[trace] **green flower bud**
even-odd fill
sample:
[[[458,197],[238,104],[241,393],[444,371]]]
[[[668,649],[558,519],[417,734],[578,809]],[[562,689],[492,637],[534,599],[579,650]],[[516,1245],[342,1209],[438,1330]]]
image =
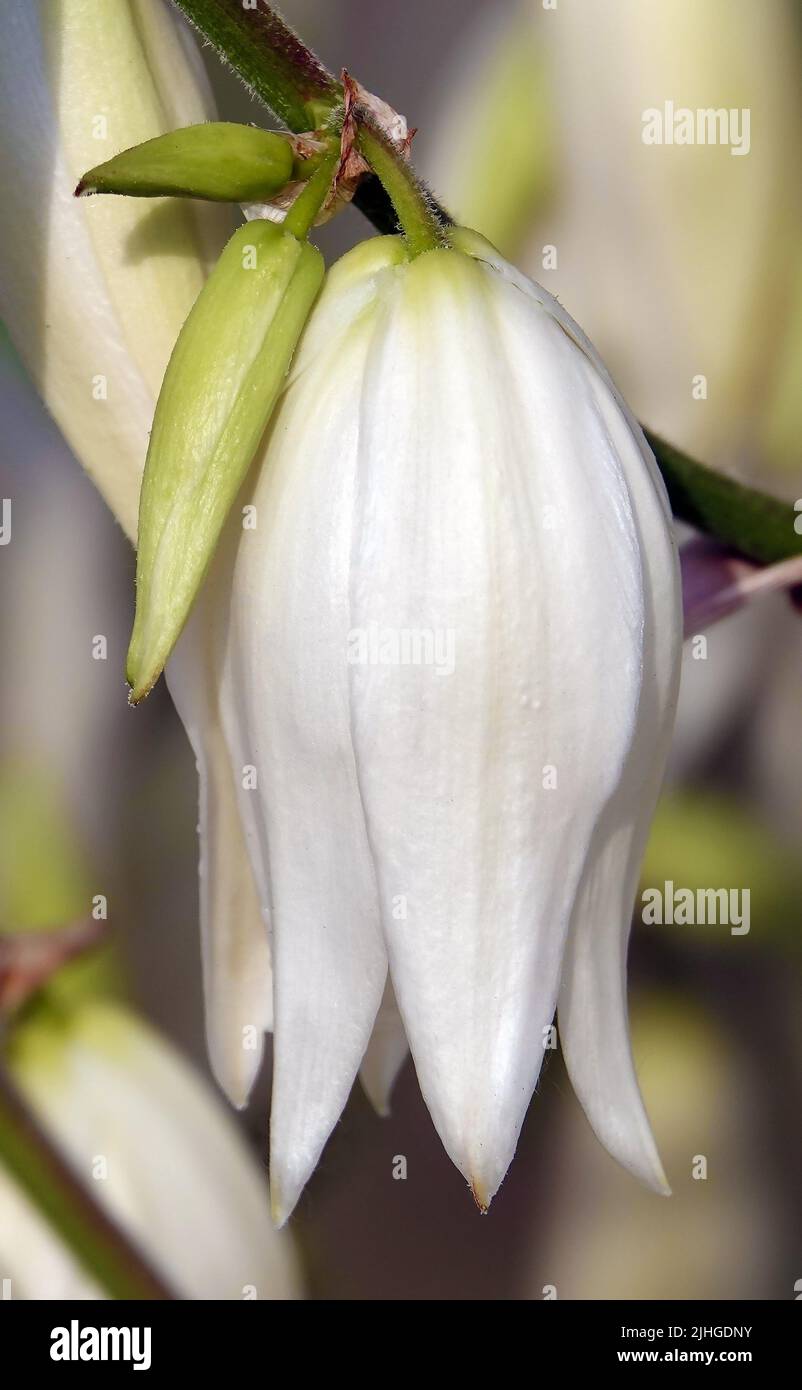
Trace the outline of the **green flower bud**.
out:
[[[239,228],[231,238],[184,325],[168,365],[155,413],[140,498],[136,615],[126,668],[134,704],[149,692],[158,677],[180,633],[209,564],[227,514],[256,451],[293,356],[294,349],[323,280],[325,263],[317,249],[269,221],[254,221]]]
[[[269,199],[291,179],[293,167],[293,150],[286,137],[242,124],[211,122],[180,129],[133,146],[84,174],[75,191],[77,196],[99,193],[121,194],[131,196],[184,196],[216,201],[246,202]]]

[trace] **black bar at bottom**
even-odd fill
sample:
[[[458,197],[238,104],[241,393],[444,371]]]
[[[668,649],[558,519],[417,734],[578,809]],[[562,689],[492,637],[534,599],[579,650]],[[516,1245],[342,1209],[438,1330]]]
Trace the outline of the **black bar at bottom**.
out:
[[[138,1370],[153,1381],[181,1374],[256,1376],[265,1380],[319,1376],[322,1382],[354,1376],[383,1379],[388,1361],[395,1384],[405,1373],[416,1381],[443,1366],[452,1380],[456,1365],[465,1362],[474,1377],[484,1369],[495,1380],[525,1372],[528,1379],[587,1370],[627,1374],[631,1369],[748,1366],[767,1372],[777,1361],[798,1369],[802,1310],[789,1303],[520,1302],[488,1303],[372,1303],[368,1315],[344,1302],[270,1303],[46,1303],[0,1300],[0,1342],[3,1364],[58,1381],[72,1372],[129,1375]]]

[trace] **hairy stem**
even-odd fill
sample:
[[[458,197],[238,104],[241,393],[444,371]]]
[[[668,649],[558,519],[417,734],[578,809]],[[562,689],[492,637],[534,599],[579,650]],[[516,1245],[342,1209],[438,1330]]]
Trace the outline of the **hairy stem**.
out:
[[[417,180],[412,170],[386,143],[377,132],[362,125],[358,137],[359,148],[380,179],[391,200],[394,211],[412,256],[441,247],[445,244],[444,229],[425,190]]]
[[[172,0],[239,74],[251,90],[293,131],[300,132],[316,128],[343,98],[340,85],[270,5],[261,0],[246,4],[241,0]]]

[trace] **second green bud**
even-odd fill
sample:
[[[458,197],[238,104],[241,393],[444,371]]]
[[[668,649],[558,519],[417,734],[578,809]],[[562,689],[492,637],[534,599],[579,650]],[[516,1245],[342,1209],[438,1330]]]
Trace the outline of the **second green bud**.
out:
[[[119,194],[127,196],[184,196],[217,201],[243,202],[268,200],[292,178],[293,152],[287,136],[236,123],[214,122],[185,127],[157,137],[121,152],[110,160],[86,172],[75,190],[78,197],[93,194]]]
[[[185,622],[212,557],[226,517],[258,447],[291,362],[295,347],[324,278],[324,262],[317,249],[274,223],[259,220],[240,227],[228,243],[184,325],[170,359],[155,412],[140,499],[135,620],[126,671],[134,703],[147,694],[159,676]]]

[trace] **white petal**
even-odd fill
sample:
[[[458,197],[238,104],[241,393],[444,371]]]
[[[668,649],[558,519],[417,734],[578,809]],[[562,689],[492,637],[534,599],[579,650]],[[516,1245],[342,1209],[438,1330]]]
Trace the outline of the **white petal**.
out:
[[[681,635],[681,607],[673,540],[664,523],[662,507],[647,470],[633,469],[628,478],[640,535],[645,587],[644,669],[636,733],[618,789],[600,819],[577,900],[569,938],[559,1003],[560,1038],[569,1075],[597,1136],[618,1161],[658,1192],[668,1193],[668,1186],[640,1095],[630,1046],[626,997],[626,953],[640,866],[668,753],[677,699]],[[628,427],[618,412],[608,408],[601,392],[598,397],[614,441]]]
[[[644,597],[643,671],[636,732],[619,787],[599,820],[574,909],[559,1001],[559,1016],[563,1050],[569,1074],[595,1132],[615,1158],[656,1191],[670,1191],[640,1096],[630,1045],[626,999],[626,954],[639,871],[669,750],[677,702],[681,654],[682,612],[678,563],[664,483],[641,430],[614,385],[592,344],[559,302],[504,261],[482,238],[465,236],[466,246],[498,269],[516,287],[543,305],[596,369],[590,378],[599,409],[626,469],[642,560]],[[640,445],[640,460],[626,444],[630,432]]]
[[[640,559],[627,481],[599,414],[589,365],[552,319],[515,285],[480,263],[456,257],[443,275],[438,254],[419,258],[402,276],[395,304],[386,297],[371,352],[361,409],[359,483],[352,563],[350,626],[365,630],[428,633],[446,649],[453,633],[455,663],[352,666],[352,717],[360,785],[377,872],[392,978],[424,1095],[447,1150],[485,1207],[505,1174],[542,1063],[544,1031],[552,1021],[569,918],[595,821],[618,782],[633,732],[641,668],[642,605]],[[402,897],[407,917],[398,921],[391,908]],[[546,786],[550,765],[557,771],[557,789]]]
[[[95,1195],[140,1246],[159,1272],[184,1297],[194,1299],[241,1299],[251,1285],[260,1299],[285,1299],[299,1296],[298,1278],[291,1245],[271,1228],[266,1180],[221,1105],[180,1058],[130,1013],[116,1006],[84,1006],[74,1018],[47,1036],[34,1026],[18,1033],[12,1053],[14,1074],[29,1101]],[[49,1267],[35,1268],[36,1251],[17,1247],[10,1253],[19,1263],[19,1276],[31,1297],[54,1297],[58,1291],[45,1286]],[[92,1182],[93,1166],[101,1155],[106,1160],[107,1180]],[[93,1296],[79,1280],[76,1297]],[[66,1272],[55,1263],[54,1276],[63,1280]]]
[[[346,655],[353,491],[359,424],[352,402],[363,372],[368,337],[358,318],[367,292],[361,281],[336,299],[338,327],[334,355],[316,328],[326,322],[332,295],[344,282],[336,275],[328,286],[293,367],[291,383],[270,428],[265,459],[253,488],[258,528],[241,532],[234,578],[222,702],[224,724],[237,775],[254,769],[258,786],[239,795],[249,805],[265,873],[273,937],[275,1031],[271,1142],[271,1181],[276,1219],[283,1222],[292,1210],[347,1099],[369,1039],[385,983],[388,963],[381,938],[375,880],[352,753]],[[298,437],[316,442],[299,452]]]
[[[260,903],[248,857],[231,762],[220,724],[216,683],[221,587],[210,582],[202,590],[194,611],[167,668],[168,685],[196,757],[199,779],[199,868],[200,914],[207,1040],[214,1075],[234,1105],[244,1107],[261,1063],[264,1032],[270,1032],[273,1023],[272,978],[266,909]]]
[[[371,1036],[360,1070],[360,1080],[364,1091],[379,1116],[386,1117],[390,1114],[390,1100],[395,1083],[409,1053],[408,1041],[389,976]]]

